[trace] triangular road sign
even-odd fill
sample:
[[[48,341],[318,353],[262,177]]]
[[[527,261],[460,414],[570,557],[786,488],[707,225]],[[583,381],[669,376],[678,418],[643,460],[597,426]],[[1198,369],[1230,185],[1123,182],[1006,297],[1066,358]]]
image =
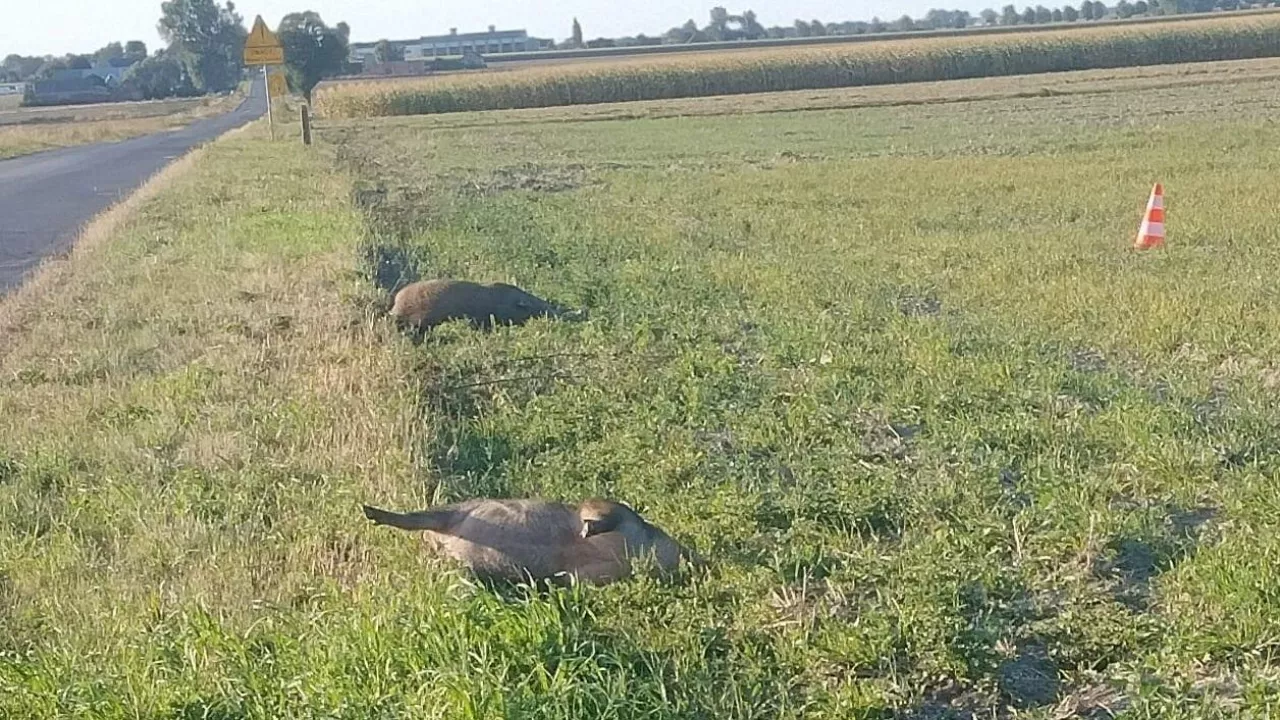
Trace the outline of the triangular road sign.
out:
[[[244,51],[244,61],[246,65],[276,65],[284,63],[284,55],[283,48],[277,36],[268,29],[262,18],[259,14],[245,42]]]
[[[258,15],[245,43],[245,48],[269,48],[282,47],[276,35],[268,29],[260,14]]]

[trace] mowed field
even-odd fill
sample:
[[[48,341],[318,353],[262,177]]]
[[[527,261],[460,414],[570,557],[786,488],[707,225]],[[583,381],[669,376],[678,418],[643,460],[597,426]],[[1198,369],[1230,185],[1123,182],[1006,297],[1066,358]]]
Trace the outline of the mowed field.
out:
[[[227,96],[175,100],[44,107],[0,107],[0,159],[52,149],[98,142],[117,141],[183,127],[198,119],[227,112],[235,108],[244,97],[238,92]]]
[[[318,146],[266,142],[262,125],[218,143],[126,221],[0,309],[0,713],[15,717],[423,718],[1265,717],[1280,710],[1280,486],[1277,482],[1280,411],[1280,238],[1266,189],[1280,168],[1280,83],[1260,64],[1215,69],[1238,80],[1197,84],[1119,73],[1116,91],[1012,93],[1005,78],[927,87],[930,104],[886,104],[887,96],[785,95],[316,123]],[[601,493],[628,502],[708,558],[708,569],[596,588],[506,594],[470,585],[403,532],[368,526],[359,504],[405,509],[482,495],[580,498]],[[540,321],[484,333],[449,324],[414,346],[383,318],[390,291],[411,278],[439,276],[506,281],[588,313],[585,322]],[[1143,255],[1129,249],[1153,182],[1166,186],[1169,246]],[[1043,87],[1108,83],[1105,75],[1038,77]]]

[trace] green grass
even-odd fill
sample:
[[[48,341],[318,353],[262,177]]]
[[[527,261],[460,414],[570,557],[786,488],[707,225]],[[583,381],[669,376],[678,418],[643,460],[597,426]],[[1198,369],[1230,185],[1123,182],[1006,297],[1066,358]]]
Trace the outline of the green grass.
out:
[[[581,122],[500,114],[490,125],[447,127],[423,118],[320,124],[313,155],[251,135],[222,142],[106,242],[72,262],[64,293],[19,298],[18,332],[0,361],[0,714],[16,717],[674,717],[1009,717],[1087,717],[1105,705],[1134,718],[1267,717],[1280,693],[1273,649],[1280,638],[1280,495],[1276,472],[1280,242],[1265,189],[1280,167],[1275,82],[905,107]],[[484,494],[578,498],[600,492],[628,501],[712,560],[706,573],[526,596],[475,589],[420,553],[413,536],[367,526],[359,502],[402,508]],[[364,256],[425,275],[508,281],[590,312],[587,323],[538,321],[485,334],[449,325],[416,347],[367,315],[376,304]],[[1140,256],[1129,249],[1151,182],[1168,190],[1169,247]],[[355,179],[354,192],[328,168],[331,153]]]

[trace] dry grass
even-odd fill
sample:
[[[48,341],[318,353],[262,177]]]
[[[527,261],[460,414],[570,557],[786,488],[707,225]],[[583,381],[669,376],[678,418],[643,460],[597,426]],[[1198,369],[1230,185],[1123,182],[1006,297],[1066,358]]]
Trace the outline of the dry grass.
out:
[[[131,103],[110,103],[85,106],[72,106],[25,108],[0,112],[0,159],[51,149],[98,142],[117,141],[183,127],[198,119],[223,113],[235,108],[242,99],[242,94],[234,93],[227,96],[183,100]]]
[[[115,640],[153,627],[144,607],[163,615],[211,607],[222,620],[250,619],[262,603],[289,603],[322,585],[324,576],[349,579],[373,571],[349,522],[363,497],[394,495],[386,483],[412,477],[407,414],[414,406],[395,354],[364,314],[354,246],[364,234],[343,179],[329,172],[326,159],[293,143],[264,143],[265,125],[261,122],[170,167],[134,198],[95,223],[69,258],[57,261],[0,307],[4,323],[0,369],[0,690],[0,717],[95,716],[70,695],[52,703],[32,687],[14,688],[11,651],[19,646],[81,658],[101,652],[123,660],[130,652]],[[54,618],[65,644],[41,631],[41,617]]]
[[[197,148],[166,166],[131,194],[102,213],[85,227],[68,253],[46,258],[32,272],[27,281],[0,300],[0,359],[20,345],[24,334],[37,320],[42,311],[57,304],[78,273],[83,273],[92,261],[88,258],[101,251],[101,246],[118,232],[122,224],[133,218],[144,204],[149,202],[168,185],[189,172],[206,152],[205,148]]]
[[[1237,17],[1210,18],[1171,24],[1136,24],[1018,34],[897,40],[837,46],[776,48],[617,59],[612,62],[523,67],[511,70],[380,82],[335,83],[322,86],[315,95],[316,110],[325,117],[365,117],[575,105],[933,81],[969,78],[1266,57],[1280,55],[1280,13]]]

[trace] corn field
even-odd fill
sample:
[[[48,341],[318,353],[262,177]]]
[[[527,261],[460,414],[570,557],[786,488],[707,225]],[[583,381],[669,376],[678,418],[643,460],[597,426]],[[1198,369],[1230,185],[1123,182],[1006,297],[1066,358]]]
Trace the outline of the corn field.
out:
[[[316,111],[326,117],[373,117],[557,106],[859,86],[1207,61],[1248,59],[1280,55],[1280,15],[1213,18],[1174,24],[1142,24],[1019,34],[898,40],[839,46],[776,48],[634,58],[567,64],[555,64],[432,77],[336,83],[319,87],[314,100]]]

